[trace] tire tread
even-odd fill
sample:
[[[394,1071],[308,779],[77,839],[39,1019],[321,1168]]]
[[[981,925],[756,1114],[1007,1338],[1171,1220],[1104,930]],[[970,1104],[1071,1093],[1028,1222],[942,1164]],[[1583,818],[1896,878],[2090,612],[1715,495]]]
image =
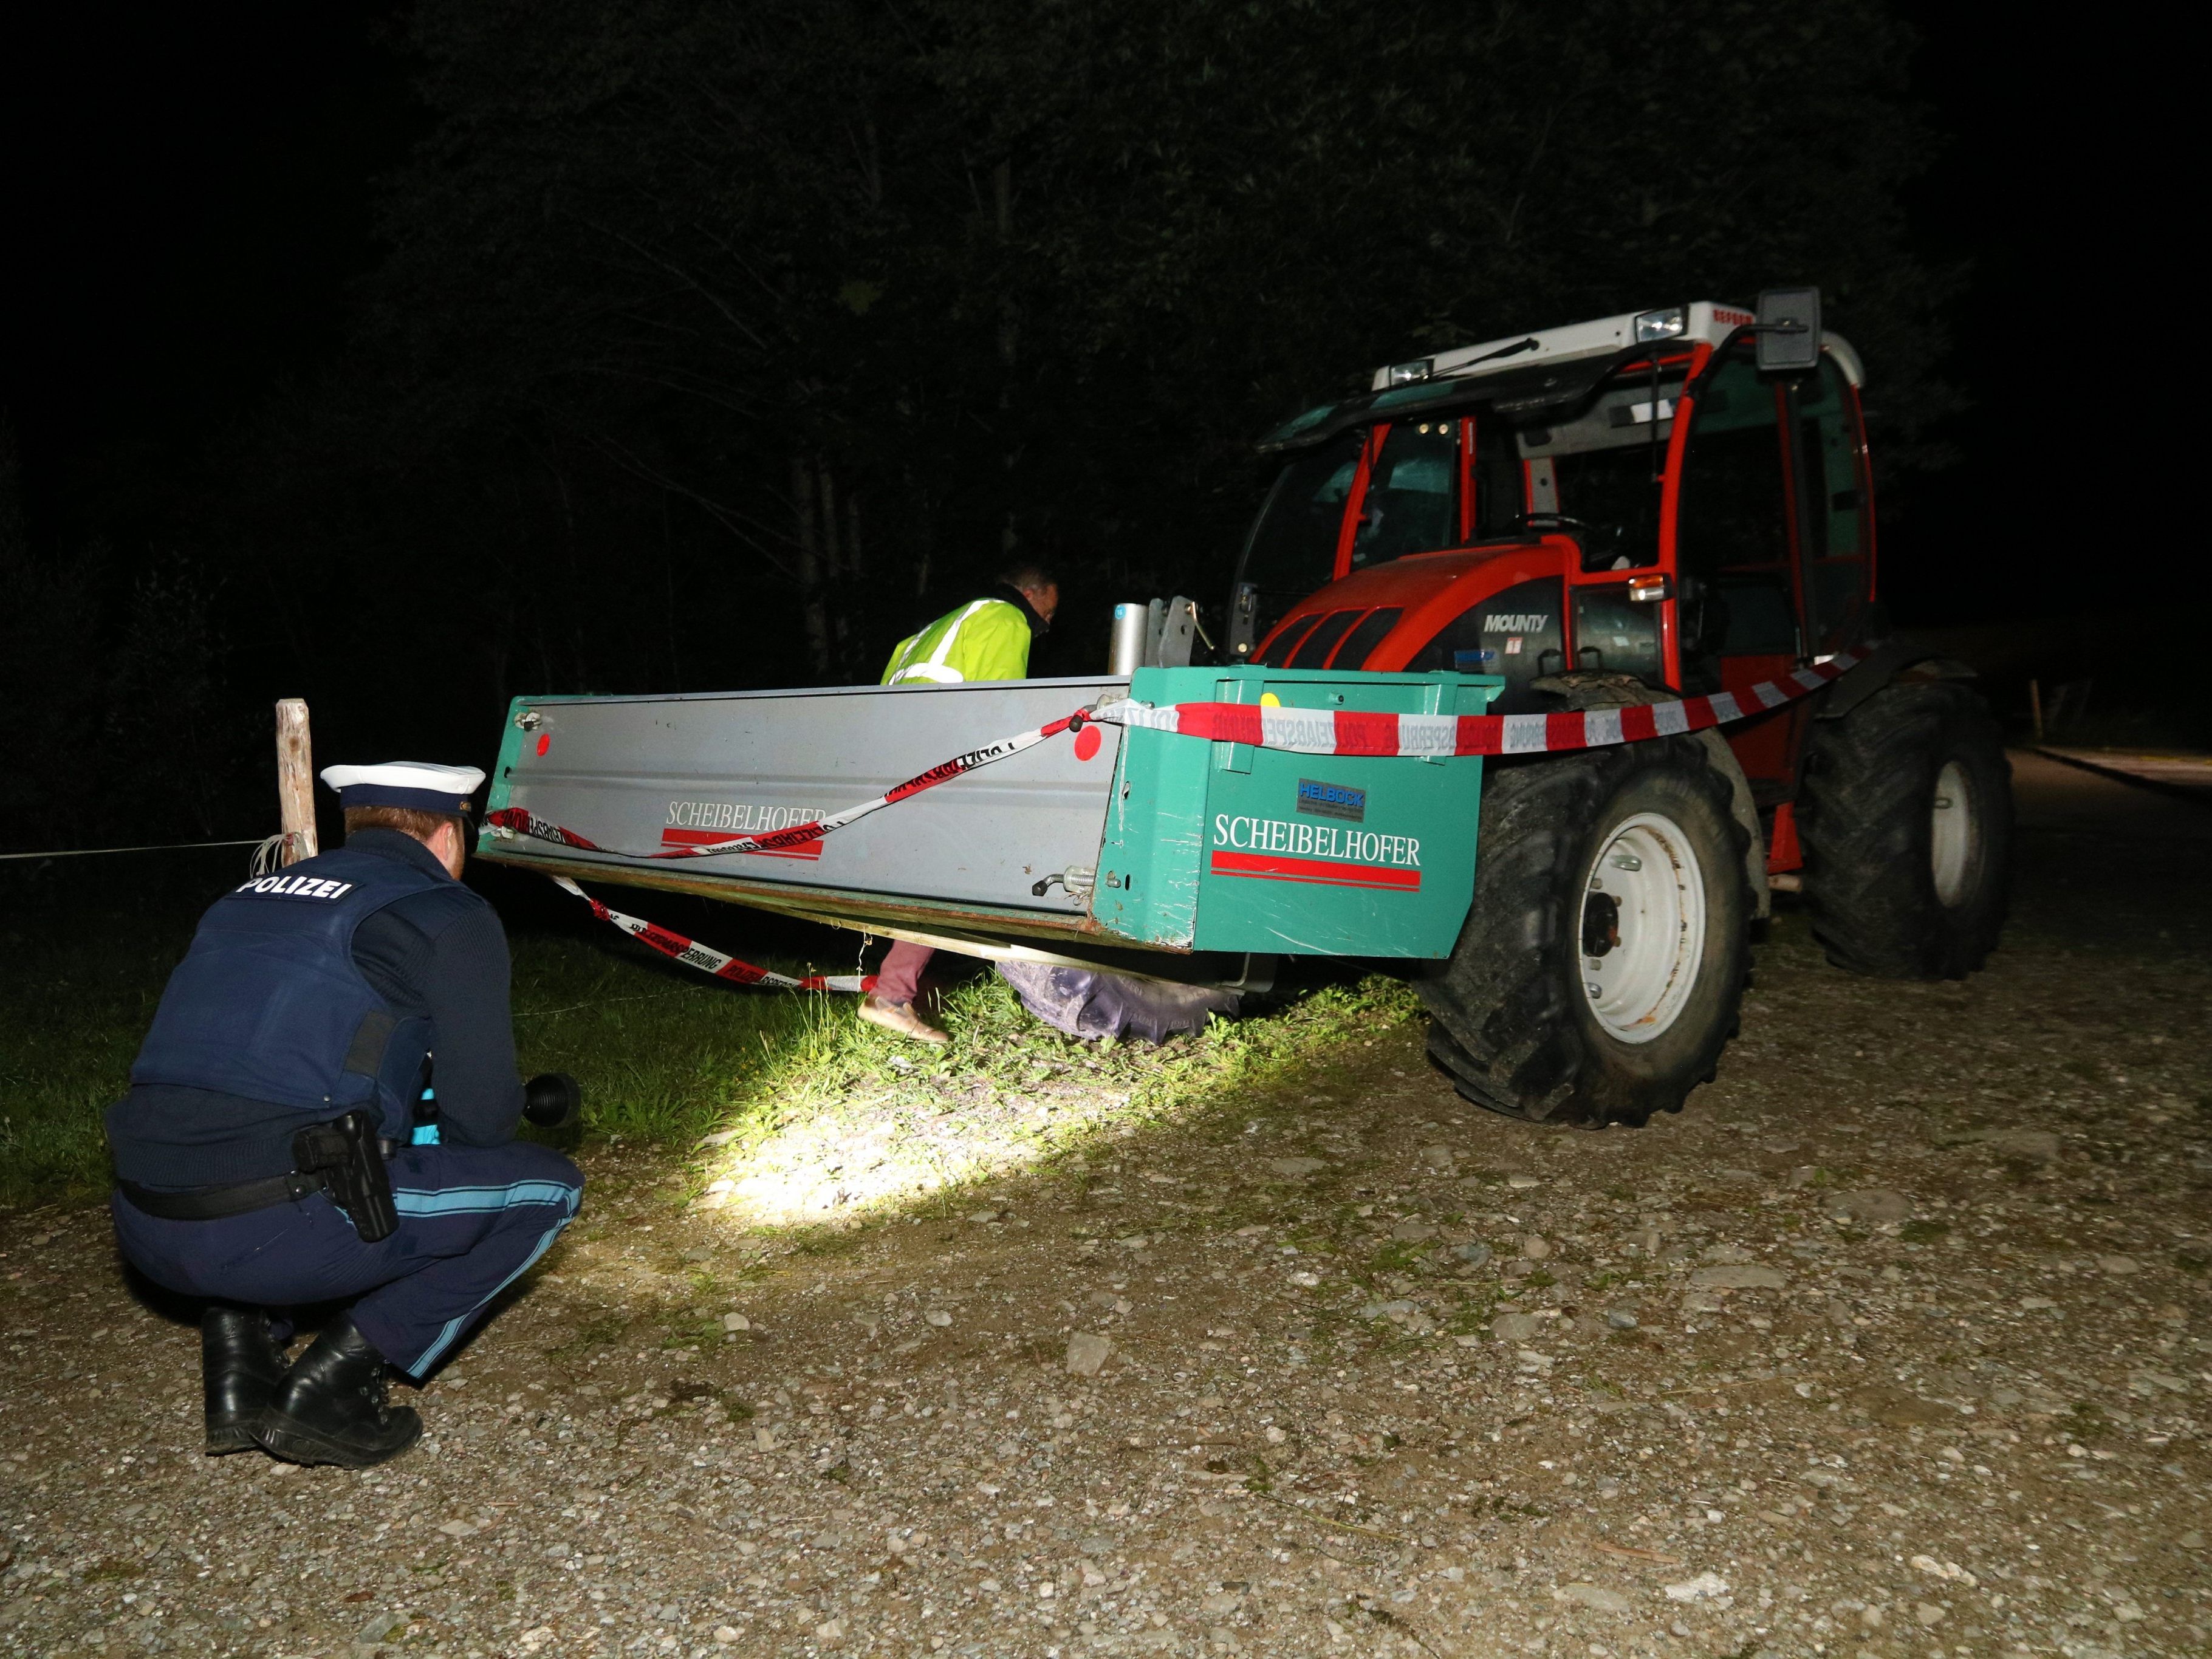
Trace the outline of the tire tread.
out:
[[[1475,893],[1466,927],[1451,958],[1423,981],[1419,990],[1432,1016],[1429,1050],[1467,1097],[1492,1110],[1534,1121],[1641,1127],[1656,1111],[1679,1111],[1689,1091],[1714,1075],[1720,1053],[1733,1035],[1749,962],[1750,894],[1741,875],[1747,837],[1730,810],[1730,785],[1694,740],[1671,738],[1494,768],[1486,774]],[[1738,935],[1724,958],[1735,962],[1720,1016],[1697,1050],[1663,1075],[1631,1079],[1594,1064],[1571,1000],[1573,981],[1560,968],[1563,929],[1580,913],[1565,890],[1580,887],[1582,856],[1591,825],[1632,773],[1656,763],[1695,782],[1727,841],[1717,873],[1744,888],[1735,910]]]

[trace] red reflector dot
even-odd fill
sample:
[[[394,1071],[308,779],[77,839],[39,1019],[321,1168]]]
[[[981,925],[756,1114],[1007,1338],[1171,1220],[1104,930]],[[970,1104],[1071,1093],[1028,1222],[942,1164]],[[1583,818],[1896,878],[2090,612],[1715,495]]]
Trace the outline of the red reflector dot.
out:
[[[1079,761],[1086,762],[1093,758],[1099,751],[1103,739],[1098,728],[1094,725],[1086,725],[1076,733],[1073,750]]]
[[[535,749],[537,755],[543,757],[549,751],[550,740],[550,733],[541,733],[537,739]]]

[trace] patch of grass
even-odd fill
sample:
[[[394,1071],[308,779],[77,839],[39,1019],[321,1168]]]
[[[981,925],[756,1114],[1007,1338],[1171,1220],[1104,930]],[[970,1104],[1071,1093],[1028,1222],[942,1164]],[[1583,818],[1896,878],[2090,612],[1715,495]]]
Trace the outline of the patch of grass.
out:
[[[32,941],[8,934],[12,949],[0,952],[0,1205],[85,1196],[106,1188],[111,1178],[100,1113],[128,1090],[128,1073],[173,966],[183,953],[201,908],[234,880],[227,863],[211,878],[197,870],[175,874],[144,915],[100,916],[83,904],[58,909],[34,901]],[[826,998],[737,992],[707,981],[683,982],[673,970],[599,941],[523,934],[514,940],[514,1011],[523,1072],[568,1070],[586,1084],[588,1127],[597,1136],[665,1143],[702,1133],[726,1115],[732,1084],[805,1043],[813,1030],[833,1018]]]
[[[1912,1243],[1929,1243],[1944,1237],[1951,1231],[1949,1224],[1938,1220],[1919,1219],[1906,1223],[1900,1230],[1899,1236],[1903,1242]]]
[[[1033,1019],[996,975],[981,974],[946,993],[940,1012],[957,1039],[951,1049],[928,1054],[857,1022],[853,998],[741,989],[694,975],[616,939],[521,931],[514,935],[514,1018],[522,1072],[568,1071],[585,1085],[584,1141],[700,1152],[675,1198],[695,1197],[707,1165],[741,1154],[791,1121],[869,1101],[939,1119],[1015,1095],[1036,1103],[1010,1137],[1022,1162],[1167,1117],[1275,1121],[1296,1114],[1285,1085],[1312,1085],[1341,1058],[1342,1045],[1419,1017],[1412,989],[1389,977],[1322,984],[1250,1020],[1222,1023],[1164,1046],[1096,1044],[1063,1036]],[[6,937],[29,948],[0,953],[0,1206],[93,1196],[111,1179],[100,1115],[127,1089],[129,1066],[202,907],[233,879],[226,865],[209,880],[195,867],[158,906],[108,917],[76,904],[24,921],[34,932]],[[1093,1110],[1079,1133],[1054,1092],[1073,1085],[1110,1101],[1110,1122]],[[717,943],[744,948],[750,917],[734,908]],[[835,1251],[849,1243],[828,1227],[805,1239],[808,1249]],[[763,952],[769,966],[843,969],[850,958],[810,963]],[[971,1176],[949,1170],[944,1203]],[[1255,1200],[1249,1214],[1268,1214],[1273,1201]],[[727,1131],[713,1150],[698,1143]]]
[[[40,940],[38,949],[0,951],[0,1202],[14,1205],[60,1197],[88,1196],[108,1185],[110,1172],[100,1114],[127,1091],[129,1072],[170,969],[182,952],[185,938],[135,940],[125,950],[113,939],[84,939],[73,928]]]
[[[955,988],[940,1000],[941,1018],[956,1039],[951,1048],[927,1055],[856,1021],[849,1004],[833,1006],[823,1019],[725,1092],[714,1154],[696,1168],[699,1181],[792,1146],[791,1131],[818,1145],[852,1124],[865,1135],[887,1120],[915,1126],[907,1144],[935,1143],[927,1164],[877,1178],[885,1195],[923,1175],[938,1182],[928,1204],[945,1217],[990,1194],[988,1184],[1014,1167],[1053,1168],[1079,1150],[1096,1152],[1143,1127],[1169,1121],[1206,1136],[1242,1135],[1249,1122],[1297,1116],[1287,1099],[1340,1055],[1346,1044],[1419,1016],[1410,988],[1380,975],[1358,983],[1325,983],[1253,1018],[1222,1023],[1162,1046],[1089,1043],[1051,1030],[1030,1016],[1002,980],[987,973]],[[1229,1191],[1171,1230],[1206,1230],[1278,1211],[1280,1194]],[[938,1137],[928,1127],[934,1121],[963,1118],[977,1127],[975,1136]],[[1040,1066],[1054,1085],[1039,1092]]]
[[[733,1106],[751,1094],[752,1080],[781,1069],[792,1056],[816,1051],[841,1011],[828,996],[744,990],[675,976],[684,971],[640,959],[621,945],[573,939],[526,937],[516,943],[514,1004],[519,1054],[524,1072],[568,1071],[584,1085],[588,1137],[664,1146],[690,1143],[726,1123]]]

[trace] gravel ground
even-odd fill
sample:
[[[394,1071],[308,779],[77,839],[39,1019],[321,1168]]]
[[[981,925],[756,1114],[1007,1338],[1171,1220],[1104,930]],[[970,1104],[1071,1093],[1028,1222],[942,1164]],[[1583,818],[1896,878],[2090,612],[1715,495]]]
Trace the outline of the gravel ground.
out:
[[[419,1400],[431,1438],[398,1464],[365,1475],[198,1455],[194,1332],[129,1293],[97,1209],[1,1220],[1,1650],[45,1654],[807,1655],[2175,1654],[2212,1650],[2206,1564],[2212,1088],[2203,1049],[2210,812],[2022,756],[2026,842],[2019,922],[1991,969],[1963,985],[1877,984],[1825,968],[1799,917],[1778,919],[1723,1079],[1647,1132],[1541,1132],[1469,1110],[1423,1062],[1417,1024],[1381,1030],[1279,1097],[1231,1101],[1203,1121],[1104,1135],[1087,1156],[988,1185],[952,1218],[887,1219],[806,1243],[737,1235],[670,1164],[611,1152],[590,1159],[586,1216],[524,1293]]]

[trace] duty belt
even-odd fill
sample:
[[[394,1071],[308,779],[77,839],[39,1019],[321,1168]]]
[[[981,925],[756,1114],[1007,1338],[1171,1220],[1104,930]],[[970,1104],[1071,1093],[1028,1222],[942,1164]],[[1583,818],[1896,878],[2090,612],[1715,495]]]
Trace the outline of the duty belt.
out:
[[[179,1192],[153,1192],[128,1181],[118,1183],[127,1200],[156,1218],[197,1220],[224,1218],[325,1192],[364,1243],[378,1243],[396,1231],[398,1218],[386,1164],[389,1150],[375,1134],[375,1120],[367,1109],[356,1109],[331,1121],[303,1127],[292,1139],[295,1171],[253,1182]]]
[[[158,1219],[198,1220],[223,1218],[327,1192],[329,1183],[321,1173],[295,1172],[232,1185],[176,1191],[152,1190],[131,1181],[118,1179],[118,1188],[136,1208]]]

